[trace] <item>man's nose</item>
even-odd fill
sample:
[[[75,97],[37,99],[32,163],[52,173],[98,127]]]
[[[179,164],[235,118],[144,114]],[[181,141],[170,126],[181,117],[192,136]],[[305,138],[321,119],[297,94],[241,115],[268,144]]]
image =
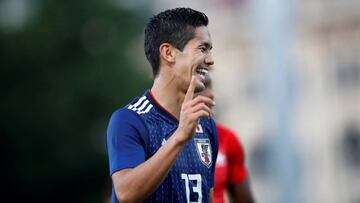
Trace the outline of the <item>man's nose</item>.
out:
[[[213,65],[214,63],[214,61],[211,53],[207,54],[207,55],[205,59],[205,63],[208,65]]]

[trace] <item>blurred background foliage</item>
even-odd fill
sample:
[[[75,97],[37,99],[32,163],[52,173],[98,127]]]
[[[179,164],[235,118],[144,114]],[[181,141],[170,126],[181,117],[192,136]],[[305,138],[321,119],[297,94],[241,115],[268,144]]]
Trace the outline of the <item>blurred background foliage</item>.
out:
[[[105,144],[105,132],[108,119],[112,112],[129,102],[133,97],[141,95],[150,85],[150,81],[146,74],[141,74],[133,59],[127,54],[131,48],[133,39],[141,36],[149,14],[145,8],[136,12],[112,5],[109,1],[96,0],[58,1],[1,1],[0,10],[5,11],[1,15],[0,42],[1,70],[0,74],[1,92],[0,117],[2,139],[0,146],[2,157],[2,181],[5,185],[5,193],[15,195],[12,202],[24,201],[45,202],[103,202],[109,192],[110,183]],[[10,17],[5,12],[12,13],[7,8],[9,3],[18,2],[21,8],[29,9],[30,14],[21,26],[12,26]]]

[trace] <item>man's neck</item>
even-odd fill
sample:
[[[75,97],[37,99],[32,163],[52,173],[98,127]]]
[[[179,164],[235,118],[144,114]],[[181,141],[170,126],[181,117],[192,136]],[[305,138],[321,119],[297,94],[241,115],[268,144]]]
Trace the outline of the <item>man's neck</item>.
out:
[[[184,99],[185,94],[179,90],[176,86],[173,81],[162,78],[159,75],[154,81],[154,83],[151,89],[151,91],[156,100],[160,103],[161,106],[165,108],[165,109],[179,120],[182,103]]]

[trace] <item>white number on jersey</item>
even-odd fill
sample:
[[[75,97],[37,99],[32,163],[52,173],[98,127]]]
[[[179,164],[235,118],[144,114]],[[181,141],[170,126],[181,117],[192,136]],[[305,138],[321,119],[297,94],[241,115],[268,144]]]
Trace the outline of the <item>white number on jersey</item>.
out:
[[[187,203],[200,203],[202,202],[202,192],[201,185],[202,187],[201,175],[199,174],[183,174],[185,173],[181,174],[181,178],[185,180],[185,189],[186,193]],[[189,181],[196,181],[196,186],[192,187],[192,192],[197,193],[198,193],[198,198],[196,201],[192,201],[190,202],[190,190]]]

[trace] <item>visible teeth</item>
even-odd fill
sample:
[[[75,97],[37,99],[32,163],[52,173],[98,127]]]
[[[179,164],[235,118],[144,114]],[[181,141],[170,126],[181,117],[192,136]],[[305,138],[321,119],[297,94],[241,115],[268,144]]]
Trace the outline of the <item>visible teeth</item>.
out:
[[[201,68],[197,70],[197,74],[198,73],[202,75],[206,75],[208,72],[208,70],[203,68]]]

